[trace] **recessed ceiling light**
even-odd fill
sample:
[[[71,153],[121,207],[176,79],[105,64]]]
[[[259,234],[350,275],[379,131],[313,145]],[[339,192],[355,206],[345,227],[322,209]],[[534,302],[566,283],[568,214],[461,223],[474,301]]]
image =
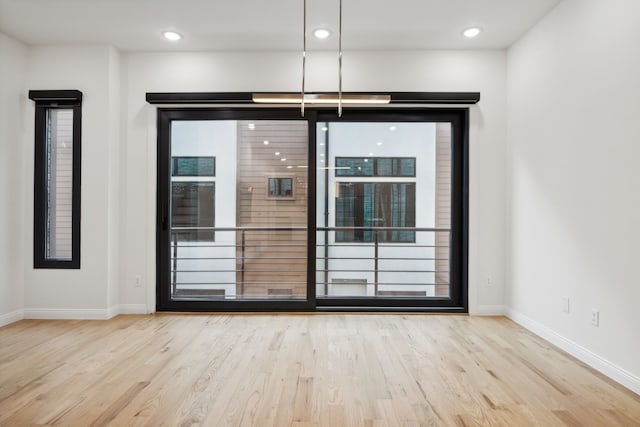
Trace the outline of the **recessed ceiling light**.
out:
[[[255,124],[253,123],[249,123],[248,125],[248,129],[251,130],[255,130]]]
[[[170,41],[177,41],[182,39],[182,35],[174,31],[164,31],[162,34],[164,38]]]
[[[275,152],[275,155],[278,156],[280,155],[280,152]]]
[[[313,31],[313,36],[318,39],[324,39],[328,38],[331,34],[331,33],[328,29],[322,28],[318,28]]]
[[[372,156],[373,156],[373,153],[371,152],[367,155]]]
[[[292,169],[294,167],[292,165],[288,165],[287,167],[288,169]]]
[[[288,159],[284,158],[279,159],[282,161],[286,161]]]
[[[463,31],[463,35],[468,38],[473,38],[479,35],[481,31],[481,29],[477,27],[472,27]]]
[[[376,146],[377,145],[378,146],[382,146],[383,144],[383,142],[377,142]]]
[[[324,126],[326,127],[322,127],[322,131],[326,132],[327,130],[328,132],[328,127]]]
[[[264,140],[263,143],[265,145],[269,145],[270,142],[268,140]]]

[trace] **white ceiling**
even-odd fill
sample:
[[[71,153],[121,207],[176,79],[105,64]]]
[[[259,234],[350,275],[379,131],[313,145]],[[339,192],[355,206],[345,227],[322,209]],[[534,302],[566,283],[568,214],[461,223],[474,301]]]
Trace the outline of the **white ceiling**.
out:
[[[297,50],[302,48],[302,0],[0,0],[0,31],[29,44],[80,44],[107,43],[127,51],[198,50]],[[505,48],[514,42],[561,0],[343,0],[343,50],[427,49],[482,49]],[[309,49],[337,49],[338,0],[307,0],[307,24],[309,31],[318,27],[327,27],[333,31],[332,37],[325,41],[309,40]],[[175,44],[161,38],[161,30],[173,29],[183,34],[185,38]],[[460,32],[469,26],[480,26],[484,32],[474,40],[465,39]]]

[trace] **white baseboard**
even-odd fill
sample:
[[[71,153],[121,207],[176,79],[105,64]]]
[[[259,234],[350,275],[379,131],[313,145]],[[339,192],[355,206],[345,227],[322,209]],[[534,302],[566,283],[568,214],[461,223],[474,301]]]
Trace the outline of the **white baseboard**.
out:
[[[518,324],[553,344],[605,375],[636,393],[640,395],[640,378],[576,343],[566,338],[544,325],[510,308],[506,308],[505,315]]]
[[[85,320],[108,320],[120,314],[149,314],[146,304],[121,304],[105,309],[26,309],[23,311],[11,313],[0,317],[0,325],[1,327],[6,316],[9,320],[15,318],[7,323],[25,318],[28,319],[62,319]]]
[[[24,311],[22,310],[15,310],[15,311],[7,313],[3,315],[0,315],[0,327],[5,326],[20,320],[24,319]]]
[[[470,309],[470,315],[475,316],[501,316],[505,315],[505,307],[501,305],[485,305],[483,306],[478,306]]]
[[[118,314],[148,314],[149,312],[147,308],[146,304],[120,304],[118,307]]]
[[[75,319],[82,320],[106,320],[112,317],[111,309],[40,309],[37,308],[33,309],[24,309],[24,318],[29,319]]]
[[[112,306],[107,309],[107,319],[110,319],[118,315],[119,313],[119,306],[117,305],[113,306]]]

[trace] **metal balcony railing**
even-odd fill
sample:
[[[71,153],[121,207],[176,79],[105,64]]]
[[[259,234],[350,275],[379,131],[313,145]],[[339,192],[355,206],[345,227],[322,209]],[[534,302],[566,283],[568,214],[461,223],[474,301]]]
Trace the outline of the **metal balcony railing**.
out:
[[[316,269],[316,273],[322,275],[322,280],[316,280],[316,284],[323,284],[324,296],[330,296],[329,287],[332,283],[331,276],[372,278],[373,283],[373,292],[374,296],[393,295],[412,295],[416,292],[407,289],[449,287],[449,263],[451,239],[451,228],[393,227],[316,227],[318,234],[316,258],[322,263]],[[342,231],[353,238],[337,238]],[[393,232],[397,232],[398,240],[389,239]],[[413,236],[410,241],[406,241],[406,236]],[[341,279],[343,283],[348,280]]]
[[[236,298],[241,298],[258,290],[280,292],[285,284],[293,289],[292,293],[306,295],[307,277],[307,227],[300,226],[276,227],[172,227],[171,232],[171,293],[177,295],[185,289],[199,289],[209,298],[222,288],[231,289]],[[438,289],[448,291],[451,230],[446,228],[394,227],[316,227],[316,281],[319,297],[331,297],[330,287],[354,279],[373,286],[373,296],[406,295],[422,295],[422,289],[431,289],[430,293],[424,292],[424,296],[436,295]]]

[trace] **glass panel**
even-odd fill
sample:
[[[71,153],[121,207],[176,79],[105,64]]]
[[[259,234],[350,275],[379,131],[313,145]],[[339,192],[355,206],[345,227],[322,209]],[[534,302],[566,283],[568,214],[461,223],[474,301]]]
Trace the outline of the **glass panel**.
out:
[[[308,130],[306,121],[238,121],[206,120],[202,121],[173,121],[171,129],[172,174],[171,179],[171,298],[175,300],[259,300],[270,299],[299,300],[307,298],[307,220]]]
[[[318,298],[379,297],[425,298],[450,296],[449,251],[451,200],[451,123],[428,123],[322,122],[317,125],[318,162],[317,179],[317,231],[316,290]]]
[[[47,197],[46,205],[47,213],[47,219],[45,233],[45,257],[50,260],[72,261],[72,213],[73,173],[73,109],[47,109],[46,120],[46,144],[47,156],[46,175],[47,183],[46,187]]]

